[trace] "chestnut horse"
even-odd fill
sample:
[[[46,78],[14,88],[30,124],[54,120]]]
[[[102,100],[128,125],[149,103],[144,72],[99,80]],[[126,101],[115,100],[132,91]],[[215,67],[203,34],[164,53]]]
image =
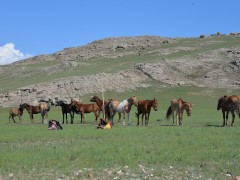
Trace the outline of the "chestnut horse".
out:
[[[116,113],[116,112],[121,113],[123,113],[123,125],[125,125],[125,116],[127,113],[128,117],[128,125],[130,125],[130,114],[131,108],[133,104],[136,106],[137,106],[137,98],[134,96],[133,96],[128,99],[122,101],[122,102],[115,100],[111,100],[111,101],[109,105],[110,116],[110,120],[112,123],[113,125],[113,119]]]
[[[157,99],[154,98],[153,100],[139,100],[138,102],[137,109],[138,113],[137,111],[136,115],[138,119],[138,123],[137,124],[139,127],[139,118],[142,113],[142,126],[143,124],[143,118],[145,115],[145,125],[148,125],[150,113],[151,111],[152,106],[153,108],[156,112],[158,107],[158,103]]]
[[[71,119],[71,124],[73,124],[73,123],[75,108],[71,108],[71,104],[67,104],[62,101],[58,101],[56,104],[56,106],[60,106],[62,111],[62,117],[63,119],[62,124],[64,124],[64,120],[66,117],[66,124],[68,124],[68,119],[67,115],[69,112]]]
[[[191,116],[192,106],[192,104],[188,102],[183,101],[181,98],[177,98],[179,99],[174,99],[171,101],[171,105],[169,107],[167,111],[166,118],[169,120],[170,115],[172,115],[173,120],[173,124],[171,125],[174,125],[174,111],[176,111],[176,124],[178,125],[182,125],[183,122],[182,121],[183,113],[185,109],[188,116]]]
[[[50,110],[50,106],[48,109],[43,110],[43,106],[41,109],[41,106],[33,106],[26,103],[24,103],[20,105],[20,109],[21,108],[25,109],[24,108],[28,111],[30,117],[31,123],[34,123],[34,119],[33,114],[37,114],[41,113],[42,119],[42,123],[44,123],[44,120],[46,113],[44,115],[44,112],[48,112]]]
[[[10,124],[10,119],[11,117],[15,124],[15,120],[14,117],[17,116],[19,117],[19,121],[22,122],[22,120],[23,108],[18,107],[20,108],[13,107],[15,108],[11,108],[9,111],[9,122]]]
[[[239,106],[240,100],[240,96],[233,95],[231,96],[226,96],[226,95],[218,99],[217,111],[218,110],[222,109],[223,121],[223,125],[221,126],[227,126],[228,124],[228,115],[230,111],[232,115],[232,121],[231,126],[235,125],[234,124],[235,116],[235,109],[239,115],[239,119],[240,117],[240,104]],[[225,113],[226,111],[226,115]]]
[[[76,101],[72,101],[70,105],[70,108],[76,108],[76,111],[77,109],[80,113],[81,117],[81,123],[85,123],[84,116],[85,113],[89,113],[93,112],[95,116],[95,122],[97,121],[100,114],[100,109],[96,103],[90,104],[82,104]]]
[[[102,100],[97,96],[92,96],[90,100],[91,102],[95,102],[98,106],[102,112],[103,113],[105,114],[105,119],[109,118],[108,119],[108,122],[110,118],[109,105],[111,101],[110,99],[108,102],[106,101],[105,100],[103,104],[103,100]],[[117,121],[120,121],[121,117],[121,113],[117,113],[119,114],[119,120]],[[104,109],[103,107],[104,104]]]

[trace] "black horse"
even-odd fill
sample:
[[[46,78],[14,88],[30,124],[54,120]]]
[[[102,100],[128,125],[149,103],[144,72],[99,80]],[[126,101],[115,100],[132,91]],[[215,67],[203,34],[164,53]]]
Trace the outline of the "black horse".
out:
[[[67,115],[69,112],[71,119],[71,124],[73,124],[74,114],[76,111],[76,109],[75,108],[70,106],[70,104],[68,104],[62,101],[58,101],[56,104],[56,106],[60,106],[62,110],[62,115],[63,119],[62,124],[64,124],[64,120],[66,116],[66,124],[68,124],[68,120]]]

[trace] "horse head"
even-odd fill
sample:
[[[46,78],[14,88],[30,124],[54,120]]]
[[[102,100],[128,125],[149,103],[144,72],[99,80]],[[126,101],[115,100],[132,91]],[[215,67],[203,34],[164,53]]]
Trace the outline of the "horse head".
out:
[[[220,110],[222,107],[223,109],[224,103],[227,99],[227,96],[226,95],[220,98],[219,99],[218,101],[217,110]]]
[[[97,100],[100,99],[96,96],[91,96],[90,102],[97,102]]]
[[[186,103],[186,111],[188,116],[191,116],[192,110],[192,104],[190,103]]]
[[[19,108],[23,109],[28,107],[28,104],[26,103],[22,103],[24,104],[20,104],[19,107]]]
[[[156,98],[154,98],[154,100],[152,102],[152,106],[155,111],[157,111],[158,106],[158,102]]]
[[[131,102],[129,103],[134,105],[137,106],[138,105],[138,101],[136,96],[133,96],[128,99],[128,101]]]

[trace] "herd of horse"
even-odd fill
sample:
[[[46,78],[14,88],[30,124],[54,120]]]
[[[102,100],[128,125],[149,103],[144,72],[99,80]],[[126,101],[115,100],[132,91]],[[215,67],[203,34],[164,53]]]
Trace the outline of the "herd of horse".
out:
[[[139,120],[141,115],[142,125],[148,125],[149,121],[150,114],[152,107],[156,112],[158,108],[158,102],[156,98],[152,100],[137,100],[137,96],[132,96],[129,98],[122,101],[111,99],[107,101],[102,100],[97,96],[92,96],[90,100],[91,104],[83,104],[76,100],[72,100],[69,104],[63,101],[57,101],[55,105],[61,107],[62,113],[62,124],[64,124],[66,119],[66,124],[68,124],[68,113],[71,119],[70,123],[73,124],[74,116],[76,113],[81,115],[81,123],[85,123],[85,113],[94,113],[96,123],[102,111],[104,120],[105,119],[113,124],[113,120],[116,113],[118,113],[118,123],[120,123],[121,118],[121,114],[123,114],[123,125],[126,125],[126,116],[127,114],[128,125],[130,125],[130,113],[132,105],[136,106],[137,108],[136,116],[138,120],[137,123],[138,127],[140,125]],[[33,106],[26,103],[20,104],[19,108],[11,108],[9,112],[9,123],[11,118],[15,123],[14,117],[18,115],[20,123],[23,112],[23,110],[26,109],[30,117],[31,123],[34,123],[34,119],[33,115],[40,113],[42,118],[42,123],[46,122],[47,115],[50,109],[50,105],[45,102],[40,102],[38,106]],[[222,110],[223,120],[223,126],[228,126],[228,115],[230,111],[232,115],[232,121],[231,126],[235,125],[234,124],[235,116],[236,111],[240,119],[240,96],[233,95],[231,96],[226,96],[226,95],[218,99],[217,110]],[[187,115],[191,117],[193,105],[189,102],[185,101],[181,98],[171,100],[170,105],[167,111],[166,115],[166,119],[170,120],[170,116],[172,116],[172,125],[174,125],[176,120],[176,125],[183,125],[183,114],[186,110]]]

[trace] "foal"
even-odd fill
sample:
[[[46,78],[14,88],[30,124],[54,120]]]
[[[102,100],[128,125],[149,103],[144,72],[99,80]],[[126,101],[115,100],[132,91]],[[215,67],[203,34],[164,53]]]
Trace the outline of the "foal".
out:
[[[168,120],[171,114],[173,119],[173,124],[171,125],[174,125],[174,111],[176,111],[176,124],[178,125],[182,125],[182,119],[184,110],[186,110],[188,116],[191,116],[192,106],[192,104],[188,102],[183,101],[181,98],[177,98],[179,99],[173,99],[171,102],[171,104],[167,111],[166,117]]]
[[[16,107],[12,108],[9,110],[9,122],[10,124],[10,119],[11,117],[15,124],[15,120],[14,117],[17,116],[19,117],[19,121],[22,122],[22,120],[23,108],[19,107],[21,108],[14,108]]]

